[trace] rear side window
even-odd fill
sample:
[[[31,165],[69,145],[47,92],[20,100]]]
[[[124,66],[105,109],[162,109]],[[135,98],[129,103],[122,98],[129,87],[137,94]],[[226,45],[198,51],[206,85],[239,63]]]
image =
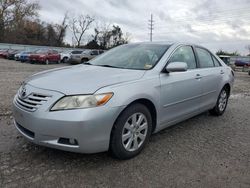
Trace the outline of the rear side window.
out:
[[[193,50],[191,46],[183,46],[179,48],[174,52],[174,53],[170,59],[169,63],[170,62],[183,62],[187,63],[188,67],[188,69],[195,69],[196,67],[196,62]]]
[[[201,68],[205,68],[214,67],[213,59],[212,59],[211,55],[207,50],[199,48],[196,48],[197,55],[199,60],[200,66]]]
[[[96,50],[92,51],[91,50],[91,55],[98,55],[98,51]]]
[[[220,62],[213,56],[212,57],[215,67],[217,67],[221,66]]]
[[[70,53],[75,54],[80,54],[84,51],[73,51]]]

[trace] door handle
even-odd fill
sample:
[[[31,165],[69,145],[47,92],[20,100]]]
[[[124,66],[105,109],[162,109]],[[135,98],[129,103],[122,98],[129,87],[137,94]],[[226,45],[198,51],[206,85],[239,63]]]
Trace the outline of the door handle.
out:
[[[203,77],[199,74],[196,74],[195,80],[196,79],[201,79]]]
[[[224,71],[222,70],[221,69],[220,74],[224,74]]]

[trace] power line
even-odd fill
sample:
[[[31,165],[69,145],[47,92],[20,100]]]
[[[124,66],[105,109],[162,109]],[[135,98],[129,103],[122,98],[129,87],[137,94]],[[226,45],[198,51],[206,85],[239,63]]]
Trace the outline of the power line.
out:
[[[154,30],[153,25],[153,21],[154,23],[153,16],[151,13],[151,17],[149,21],[148,19],[149,24],[150,36],[150,40],[152,43],[153,28]]]

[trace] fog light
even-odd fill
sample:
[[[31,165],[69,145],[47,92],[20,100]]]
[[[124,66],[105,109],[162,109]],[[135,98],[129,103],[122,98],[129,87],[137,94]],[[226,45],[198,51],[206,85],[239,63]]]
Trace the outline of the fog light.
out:
[[[58,143],[68,145],[73,145],[77,146],[78,144],[77,140],[72,138],[59,138],[58,141]]]

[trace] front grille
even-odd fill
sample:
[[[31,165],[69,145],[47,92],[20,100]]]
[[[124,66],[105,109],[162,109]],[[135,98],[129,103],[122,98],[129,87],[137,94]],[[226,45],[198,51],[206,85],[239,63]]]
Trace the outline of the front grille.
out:
[[[51,96],[49,95],[34,93],[32,93],[26,97],[22,97],[20,93],[19,91],[15,99],[15,103],[21,108],[27,111],[33,112],[35,111],[43,104],[47,101],[48,101]]]

